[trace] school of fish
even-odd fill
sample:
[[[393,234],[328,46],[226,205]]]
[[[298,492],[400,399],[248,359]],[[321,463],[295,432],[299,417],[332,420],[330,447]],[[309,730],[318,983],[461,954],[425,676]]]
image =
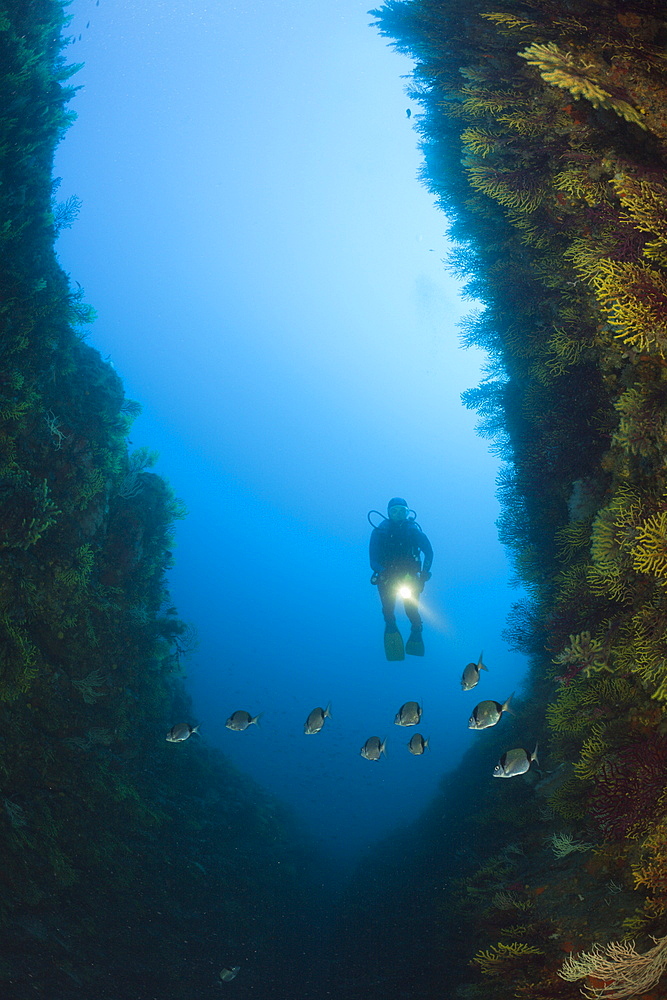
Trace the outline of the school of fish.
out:
[[[532,752],[521,747],[505,750],[493,771],[493,777],[509,778],[526,773],[534,762],[539,767],[537,744]],[[502,703],[492,699],[483,700],[475,706],[468,720],[468,728],[472,730],[483,730],[496,725],[505,713],[513,714],[510,708],[513,692]],[[405,727],[418,725],[422,716],[422,706],[416,701],[408,701],[401,706],[395,715],[394,724]],[[327,719],[332,718],[330,701],[325,708],[317,706],[308,715],[304,724],[304,735],[314,735],[322,731]],[[479,683],[482,670],[488,672],[488,668],[483,664],[483,650],[479,656],[477,663],[471,662],[464,668],[461,679],[461,687],[464,692],[474,689]],[[252,725],[259,726],[260,712],[255,716],[245,710],[235,710],[226,721],[226,728],[235,731],[244,731]],[[370,736],[359,751],[362,757],[371,761],[378,761],[386,752],[387,739],[376,736]],[[192,727],[189,723],[178,723],[169,730],[165,740],[175,743],[183,742],[195,734],[199,735],[199,726]],[[421,756],[429,747],[429,739],[416,732],[407,743],[408,751],[415,756]]]
[[[509,749],[502,754],[492,773],[494,777],[509,778],[525,774],[534,762],[539,767],[536,744],[532,753],[521,747]],[[505,713],[512,714],[511,703],[513,692],[502,703],[492,699],[480,701],[473,709],[468,721],[468,728],[472,730],[483,730],[496,725]],[[395,725],[406,727],[417,726],[421,721],[423,709],[418,701],[407,701],[397,711],[394,720]],[[322,731],[327,719],[332,719],[330,701],[325,708],[315,707],[307,716],[303,729],[305,735],[314,735]],[[464,692],[472,690],[478,685],[482,671],[488,672],[481,651],[477,663],[471,662],[464,668],[461,679],[461,687]],[[387,737],[370,736],[365,742],[359,752],[364,759],[376,762],[386,755]],[[260,713],[254,716],[246,710],[235,710],[227,720],[225,726],[232,731],[243,732],[253,725],[259,726]],[[181,744],[193,735],[199,735],[199,726],[192,726],[188,723],[178,723],[167,732],[166,741]],[[416,731],[407,744],[408,751],[415,756],[422,756],[429,747],[429,739]],[[233,966],[220,971],[221,982],[232,982],[240,970],[240,966]]]

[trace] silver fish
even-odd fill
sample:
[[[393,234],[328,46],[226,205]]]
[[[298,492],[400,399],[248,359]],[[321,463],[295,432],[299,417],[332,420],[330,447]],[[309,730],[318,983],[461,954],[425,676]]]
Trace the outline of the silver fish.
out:
[[[486,700],[479,703],[474,709],[468,724],[468,729],[484,729],[496,725],[504,712],[512,712],[509,707],[513,692],[502,705],[495,700]]]
[[[429,740],[424,738],[420,733],[415,733],[411,738],[407,745],[411,754],[416,755],[420,755],[424,753],[425,749],[427,749],[429,745]]]
[[[381,754],[386,754],[386,739],[382,742],[379,737],[369,737],[360,751],[361,756],[368,760],[375,761],[380,759]]]
[[[534,787],[535,793],[540,796],[548,798],[568,780],[572,777],[574,768],[572,762],[563,762],[554,770],[550,772],[546,772],[536,783]]]
[[[470,662],[464,669],[461,680],[461,686],[463,691],[467,691],[472,689],[478,684],[480,677],[480,671],[483,670],[487,671],[488,669],[484,664],[482,660],[483,653],[481,651],[477,664]]]
[[[253,724],[259,724],[261,713],[253,718],[247,711],[239,710],[233,713],[228,719],[225,724],[226,728],[235,731],[243,731]]]
[[[308,735],[320,732],[323,727],[326,718],[331,718],[331,703],[329,703],[325,709],[319,707],[312,710],[308,716],[304,728],[304,733]]]
[[[537,754],[537,743],[532,754],[530,754],[523,748],[518,748],[506,751],[501,757],[493,772],[493,777],[507,778],[526,773],[529,769],[533,761],[539,764]]]
[[[421,719],[422,709],[420,705],[414,701],[408,701],[401,707],[396,715],[394,720],[396,725],[407,726],[417,725]]]
[[[170,742],[181,742],[187,740],[192,734],[198,734],[199,726],[193,727],[186,723],[182,723],[173,726],[168,733],[165,739]]]
[[[237,975],[240,970],[240,966],[236,966],[229,968],[224,968],[220,973],[220,979],[224,982],[229,982],[236,978]]]

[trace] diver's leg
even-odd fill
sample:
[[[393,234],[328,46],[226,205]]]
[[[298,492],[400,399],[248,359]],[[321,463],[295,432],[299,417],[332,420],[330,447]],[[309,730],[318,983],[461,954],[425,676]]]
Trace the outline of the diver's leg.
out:
[[[384,578],[378,581],[378,590],[381,599],[383,615],[385,623],[384,646],[386,658],[391,661],[404,660],[405,654],[403,640],[396,624],[395,613],[396,591],[396,580],[391,578]]]
[[[416,594],[415,598],[406,600],[404,603],[405,612],[411,626],[411,633],[405,645],[405,651],[409,654],[419,656],[424,656],[424,646],[422,636],[423,623],[419,610],[418,599],[421,592],[417,581],[415,578],[415,590]]]
[[[391,579],[381,577],[378,581],[378,591],[381,601],[384,620],[387,625],[396,625],[395,612],[396,595],[395,588],[395,581]]]
[[[419,610],[419,600],[423,587],[418,576],[418,567],[409,569],[406,579],[409,585],[409,589],[414,596],[406,599],[403,602],[405,613],[410,623],[413,632],[421,631],[422,627],[422,621]]]
[[[421,631],[423,626],[422,619],[419,610],[417,601],[413,599],[404,601],[405,613],[410,623],[412,631]]]

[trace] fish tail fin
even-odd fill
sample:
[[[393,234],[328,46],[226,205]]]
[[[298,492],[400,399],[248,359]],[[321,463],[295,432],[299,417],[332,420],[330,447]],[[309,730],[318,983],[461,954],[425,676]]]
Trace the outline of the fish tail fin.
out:
[[[510,708],[510,704],[515,692],[512,692],[503,704],[500,712],[507,712],[510,714],[515,714],[513,710]]]
[[[386,758],[387,757],[386,746],[387,740],[386,736],[381,742],[380,751],[381,755],[383,752]]]
[[[483,662],[483,649],[479,656],[477,666],[479,670],[484,670],[488,672],[488,668],[486,666]]]
[[[530,761],[535,763],[539,769],[538,750],[538,744],[536,740],[536,744],[533,752],[530,757]]]
[[[332,718],[331,709],[331,702],[329,702],[326,707],[323,713],[324,717]]]
[[[257,716],[251,718],[249,725],[254,724],[258,726],[259,729],[260,727],[260,719],[264,713],[260,712]]]
[[[424,741],[424,749],[430,749],[430,745],[429,747],[430,742],[430,738],[426,738]]]

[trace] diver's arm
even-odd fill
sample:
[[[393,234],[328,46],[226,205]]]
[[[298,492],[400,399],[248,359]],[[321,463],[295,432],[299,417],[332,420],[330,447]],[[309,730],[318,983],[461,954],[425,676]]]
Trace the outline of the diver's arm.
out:
[[[419,542],[421,550],[423,554],[423,559],[422,572],[430,572],[433,559],[433,550],[430,542],[426,535],[422,532],[420,532],[420,537]]]

